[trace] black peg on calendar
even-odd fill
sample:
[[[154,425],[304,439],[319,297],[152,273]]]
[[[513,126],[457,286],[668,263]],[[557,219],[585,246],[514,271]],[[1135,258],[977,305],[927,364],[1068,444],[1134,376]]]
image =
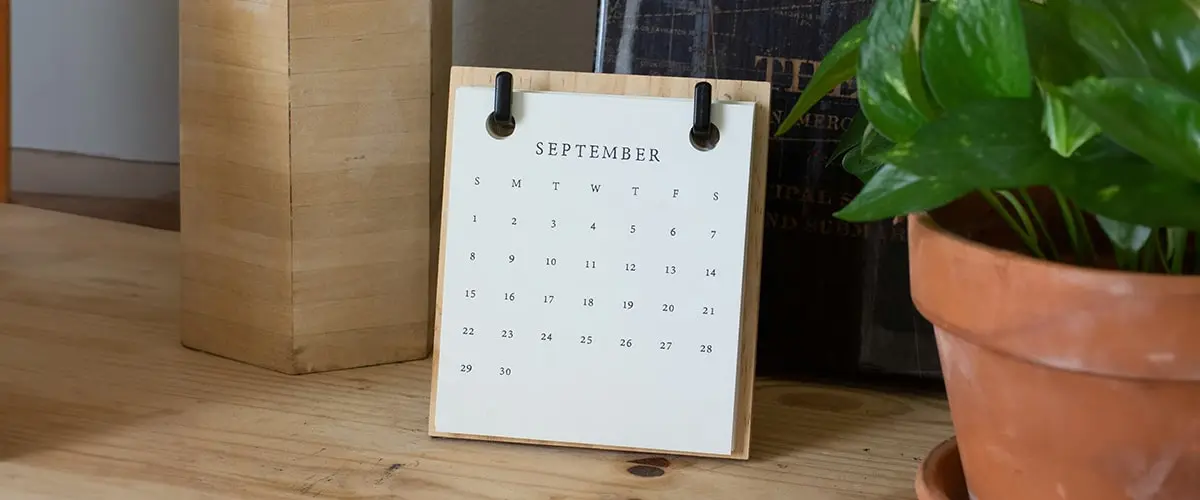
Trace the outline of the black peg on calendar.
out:
[[[694,112],[693,125],[689,134],[691,142],[697,149],[704,151],[712,149],[716,144],[719,138],[719,132],[717,128],[712,122],[711,118],[712,100],[712,85],[708,82],[700,82],[695,85],[694,104]]]
[[[497,138],[502,138],[511,135],[515,129],[515,120],[512,112],[513,90],[513,75],[505,70],[497,74],[495,81],[494,109],[487,119],[487,127],[490,134]]]

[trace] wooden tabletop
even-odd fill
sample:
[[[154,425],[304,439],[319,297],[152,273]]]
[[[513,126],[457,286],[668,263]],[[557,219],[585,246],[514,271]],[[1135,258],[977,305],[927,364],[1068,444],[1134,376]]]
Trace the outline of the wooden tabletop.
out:
[[[896,394],[761,379],[756,387],[750,461],[703,459],[437,439],[426,436],[431,368],[426,361],[299,376],[283,375],[182,348],[177,337],[178,277],[178,233],[11,205],[0,205],[0,498],[145,499],[237,498],[242,499],[373,498],[438,499],[786,499],[803,500],[912,499],[914,471],[927,451],[952,434],[944,398]]]

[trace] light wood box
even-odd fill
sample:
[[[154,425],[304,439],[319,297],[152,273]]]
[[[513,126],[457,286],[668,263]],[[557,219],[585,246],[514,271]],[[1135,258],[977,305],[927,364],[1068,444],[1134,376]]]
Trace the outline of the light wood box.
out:
[[[433,207],[440,206],[440,175],[444,143],[449,64],[451,2],[442,0],[180,0],[181,102],[180,106],[182,275],[181,336],[185,346],[285,373],[298,374],[426,358],[432,349],[431,304],[437,226]]]

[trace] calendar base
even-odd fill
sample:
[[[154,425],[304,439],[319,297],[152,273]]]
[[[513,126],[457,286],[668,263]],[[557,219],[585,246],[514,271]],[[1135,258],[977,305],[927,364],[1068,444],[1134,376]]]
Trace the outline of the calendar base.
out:
[[[650,454],[667,454],[677,456],[689,456],[701,458],[713,458],[743,460],[749,460],[749,449],[745,446],[740,446],[731,454],[718,454],[683,452],[676,450],[613,446],[602,446],[578,443],[497,437],[430,431],[428,436],[440,439],[451,439],[469,441],[479,441],[514,444],[567,448],[580,449],[587,449]]]

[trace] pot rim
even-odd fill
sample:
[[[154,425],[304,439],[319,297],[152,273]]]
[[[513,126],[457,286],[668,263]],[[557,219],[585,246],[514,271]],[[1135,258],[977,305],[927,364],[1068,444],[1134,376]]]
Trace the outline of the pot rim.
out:
[[[1039,365],[1069,371],[1120,378],[1189,381],[1200,381],[1200,323],[1195,322],[1200,308],[1200,276],[1159,274],[1100,269],[1050,261],[974,241],[941,227],[927,212],[909,215],[910,294],[917,310],[935,326],[935,331]]]
[[[909,219],[914,219],[917,223],[942,237],[952,241],[961,248],[981,254],[1001,254],[1010,259],[1032,265],[1044,267],[1052,271],[1085,273],[1099,279],[1115,279],[1155,282],[1164,281],[1168,283],[1145,284],[1149,286],[1159,287],[1168,284],[1172,286],[1185,282],[1192,286],[1200,280],[1200,275],[1177,275],[1104,268],[1096,268],[1039,258],[1023,253],[990,245],[965,237],[938,224],[928,212],[915,212],[908,215]]]

